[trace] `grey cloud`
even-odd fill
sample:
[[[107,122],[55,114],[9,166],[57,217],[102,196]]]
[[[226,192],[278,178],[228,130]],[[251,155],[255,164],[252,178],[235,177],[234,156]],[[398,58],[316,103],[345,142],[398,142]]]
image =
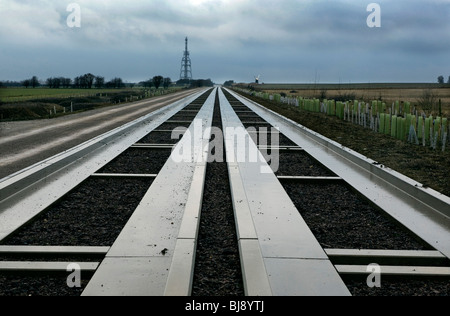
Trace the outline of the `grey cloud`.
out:
[[[355,81],[386,77],[384,81],[401,80],[402,73],[407,74],[404,80],[412,80],[410,73],[418,73],[416,80],[421,81],[419,76],[436,70],[424,67],[424,60],[432,59],[436,68],[448,65],[441,56],[450,51],[450,43],[447,39],[450,32],[450,0],[381,0],[377,1],[343,0],[205,0],[193,5],[193,0],[140,1],[136,0],[124,1],[115,0],[101,1],[73,0],[82,6],[82,29],[69,29],[65,24],[67,2],[38,0],[0,0],[0,35],[3,45],[2,57],[11,64],[3,67],[1,80],[19,78],[16,69],[22,69],[38,63],[45,65],[40,69],[55,69],[66,75],[76,73],[82,65],[106,76],[115,69],[129,77],[145,79],[147,75],[167,71],[175,80],[178,73],[185,36],[190,36],[194,76],[219,77],[253,80],[252,75],[265,72],[266,81],[314,81],[317,71],[323,81]],[[368,14],[366,8],[371,1],[380,3],[382,10],[382,28],[372,30],[365,25]],[[34,50],[35,56],[27,62],[13,56],[19,50]],[[31,68],[37,73],[41,66],[36,65]],[[15,8],[7,14],[8,8]]]

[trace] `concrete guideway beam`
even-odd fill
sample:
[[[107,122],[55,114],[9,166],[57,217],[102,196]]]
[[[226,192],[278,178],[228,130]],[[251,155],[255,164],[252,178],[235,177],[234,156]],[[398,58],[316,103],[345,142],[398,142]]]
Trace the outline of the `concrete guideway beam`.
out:
[[[249,252],[248,260],[243,259],[242,264],[243,275],[247,278],[244,282],[247,287],[245,292],[249,295],[259,295],[254,290],[260,288],[265,288],[265,292],[277,296],[317,295],[328,296],[349,296],[350,293],[324,251],[299,213],[278,180],[274,173],[261,173],[262,167],[266,170],[270,169],[260,153],[259,162],[239,161],[235,155],[239,148],[228,148],[232,142],[226,142],[226,148],[235,212],[240,239],[241,254],[245,255],[251,242],[253,246],[253,252]],[[237,128],[244,128],[241,122],[223,93],[219,93],[225,136],[227,140],[234,135],[227,135],[226,127]],[[255,143],[249,138],[248,146],[257,148]],[[252,278],[255,274],[255,265],[260,274],[258,278]],[[234,147],[240,144],[235,139]]]

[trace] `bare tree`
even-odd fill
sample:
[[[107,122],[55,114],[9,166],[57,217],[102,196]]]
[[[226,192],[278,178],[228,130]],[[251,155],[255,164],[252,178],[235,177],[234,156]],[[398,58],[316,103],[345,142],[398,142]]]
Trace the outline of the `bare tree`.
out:
[[[62,86],[65,88],[70,88],[72,81],[72,79],[68,78],[62,78]]]
[[[85,75],[84,75],[86,83],[86,87],[89,89],[91,89],[92,88],[94,83],[95,77],[93,74],[89,73]]]
[[[28,78],[27,80],[22,81],[22,85],[26,88],[29,88],[31,84],[31,82]]]
[[[149,88],[151,89],[153,85],[153,79],[149,79],[149,80],[143,82],[144,86],[144,87]]]
[[[116,88],[120,89],[125,87],[125,86],[123,82],[122,78],[116,78],[114,79],[115,81]]]
[[[105,83],[105,78],[103,77],[97,76],[95,79],[95,87],[99,89],[104,87]]]
[[[94,86],[94,82],[96,78],[96,76],[90,73],[74,78],[74,87],[78,88],[89,89],[90,89]]]
[[[81,88],[85,88],[87,87],[86,78],[85,76],[80,76],[79,79],[79,87]]]
[[[163,86],[166,90],[172,83],[172,82],[171,78],[164,78],[163,81]]]
[[[61,78],[54,78],[53,81],[53,88],[58,89],[61,87]]]
[[[62,87],[65,88],[69,88],[72,80],[70,78],[58,77],[56,78],[48,78],[46,81],[46,85],[49,89],[50,88],[58,89]]]
[[[433,90],[429,89],[425,90],[424,89],[422,96],[418,99],[417,100],[418,105],[422,108],[423,111],[431,111],[435,108],[438,101],[437,95],[435,94]]]
[[[35,88],[39,86],[39,81],[37,77],[35,76],[33,76],[30,83],[33,88]]]
[[[115,78],[106,83],[106,87],[109,88],[123,88],[124,86],[123,80],[120,78]]]
[[[74,80],[74,87],[76,88],[80,88],[81,86],[81,79],[80,77],[76,77]]]
[[[52,88],[53,86],[53,78],[48,78],[46,81],[46,85],[48,88]]]
[[[57,89],[61,88],[61,87],[63,83],[64,78],[60,77],[59,78],[55,78],[54,81],[54,82],[55,87],[53,88]]]
[[[164,78],[161,76],[155,76],[153,79],[153,83],[156,89],[160,89],[159,88],[163,82]]]

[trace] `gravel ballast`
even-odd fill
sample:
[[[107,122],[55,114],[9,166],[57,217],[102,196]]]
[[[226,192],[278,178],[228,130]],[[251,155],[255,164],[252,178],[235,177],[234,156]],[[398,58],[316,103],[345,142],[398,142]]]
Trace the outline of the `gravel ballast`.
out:
[[[224,162],[214,162],[207,165],[207,170],[202,209],[200,220],[200,227],[198,239],[195,270],[192,295],[196,297],[201,296],[244,296],[244,292],[235,224],[234,215],[228,176],[227,164]],[[222,128],[220,112],[218,104],[218,97],[216,97],[216,103],[214,115],[213,126]]]
[[[368,273],[367,277],[361,278],[344,277],[343,279],[347,286],[353,296],[382,296],[415,297],[429,296],[433,297],[450,296],[450,279],[440,278],[408,278],[402,277],[390,278],[381,276],[381,288],[370,288],[367,284]]]
[[[61,200],[50,207],[30,223],[25,225],[6,239],[2,241],[1,245],[70,246],[111,246],[142,199],[152,183],[153,179],[134,179],[90,178],[68,194]]]
[[[274,170],[277,176],[297,176],[320,177],[332,177],[336,176],[335,174],[320,164],[304,152],[299,151],[295,152],[279,152],[279,160],[280,164],[278,170]]]
[[[28,296],[49,297],[57,296],[60,297],[76,297],[80,296],[92,276],[91,274],[81,274],[81,288],[70,288],[67,284],[67,279],[71,273],[67,271],[67,274],[26,274],[18,273],[10,274],[0,273],[0,296],[9,297],[24,297]]]
[[[175,131],[174,129],[174,133],[172,136],[172,132],[153,132],[143,138],[136,143],[140,144],[168,144],[172,145],[177,144],[183,135],[184,131],[180,129],[176,129]],[[174,137],[178,135],[178,138]]]
[[[343,184],[328,183],[318,184],[303,184],[286,181],[281,182],[302,216],[318,240],[324,248],[351,249],[374,249],[397,250],[428,250],[432,248],[420,240],[402,226],[396,223],[383,212],[377,209]]]
[[[91,179],[87,180],[28,224],[25,225],[8,238],[2,241],[2,245],[65,246],[111,246],[138,205],[150,186],[153,180],[149,179]],[[67,279],[72,272],[65,274],[2,272],[0,276],[0,296],[80,296],[92,276],[91,273],[82,273],[81,288],[68,288]],[[100,256],[43,256],[39,255],[29,256],[0,256],[0,261],[35,261],[76,263],[81,262],[101,262],[104,258]]]
[[[131,148],[126,151],[115,159],[105,167],[98,171],[98,173],[108,173],[131,174],[158,174],[171,155],[171,149],[151,149]]]

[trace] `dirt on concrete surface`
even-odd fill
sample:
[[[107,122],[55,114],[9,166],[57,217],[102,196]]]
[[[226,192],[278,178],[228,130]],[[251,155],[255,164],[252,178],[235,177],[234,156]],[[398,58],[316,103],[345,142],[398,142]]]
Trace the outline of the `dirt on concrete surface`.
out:
[[[429,187],[445,195],[450,196],[450,183],[449,179],[450,171],[450,151],[434,150],[428,147],[419,146],[394,139],[390,136],[377,133],[370,130],[339,119],[335,117],[327,116],[321,113],[313,113],[301,110],[292,106],[286,105],[243,94],[242,95],[305,126],[347,147],[421,183],[426,187]]]

